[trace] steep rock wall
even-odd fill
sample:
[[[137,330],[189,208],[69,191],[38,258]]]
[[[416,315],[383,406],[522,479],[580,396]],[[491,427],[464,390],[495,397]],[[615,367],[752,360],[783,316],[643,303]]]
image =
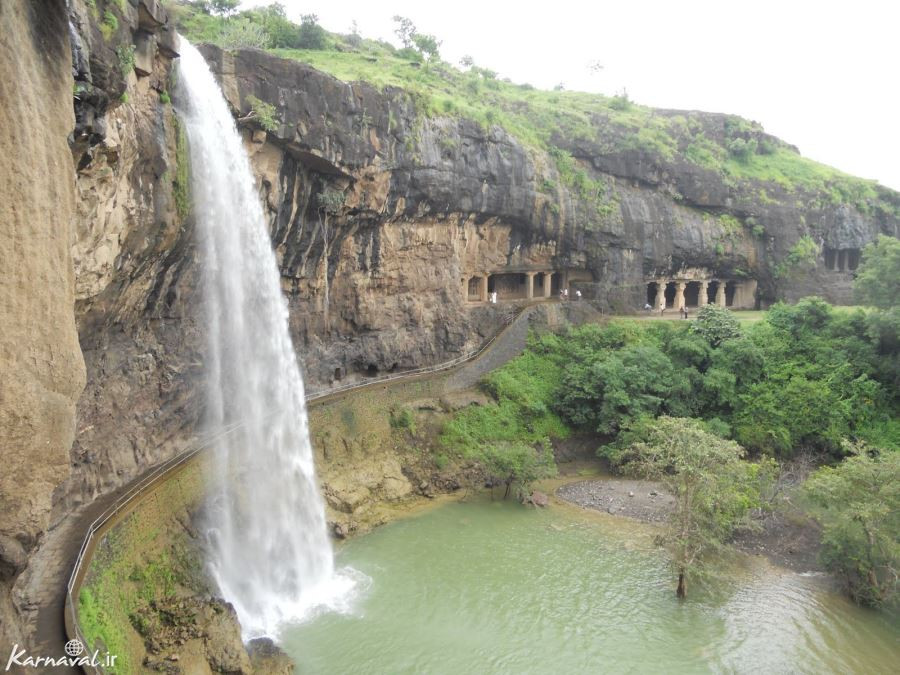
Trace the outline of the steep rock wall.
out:
[[[826,268],[823,249],[860,249],[880,232],[898,235],[898,220],[888,212],[868,212],[772,184],[731,184],[696,166],[579,139],[553,138],[592,182],[589,191],[563,176],[552,156],[523,145],[500,128],[451,117],[427,117],[407,92],[341,82],[308,66],[250,49],[229,53],[203,48],[240,123],[269,217],[296,344],[311,387],[444,361],[475,347],[503,324],[503,309],[466,301],[466,279],[497,271],[556,270],[570,272],[589,300],[603,310],[630,311],[644,304],[647,279],[688,271],[758,281],[761,302],[813,293],[848,302],[852,273]],[[3,47],[4,151],[14,158],[2,183],[4,213],[2,295],[4,369],[23,375],[3,383],[0,426],[11,434],[10,471],[0,475],[5,519],[0,537],[0,575],[9,581],[20,571],[42,530],[78,506],[118,487],[191,443],[202,414],[202,305],[186,183],[187,153],[169,100],[177,45],[171,22],[158,0],[72,0],[67,11],[61,2],[3,2]],[[803,234],[822,247],[815,269],[797,279],[776,278],[774,270]],[[76,324],[88,375],[72,441],[71,407],[84,381],[72,326]],[[690,112],[711,138],[724,132],[725,116]],[[275,128],[263,130],[251,96],[274,106]],[[322,194],[339,194],[340,204],[323,209]],[[900,207],[898,194],[881,189],[881,197]],[[6,595],[0,593],[0,612],[12,611]],[[30,142],[28,156],[21,154],[23,137]],[[74,91],[74,118],[67,98]]]
[[[75,404],[86,379],[74,321],[74,281],[71,249],[73,216],[75,208],[74,173],[67,142],[74,121],[70,100],[72,85],[65,3],[61,0],[36,3],[25,0],[11,0],[0,3],[0,101],[0,152],[4,158],[0,173],[0,368],[0,432],[3,464],[0,479],[0,646],[21,642],[18,614],[9,596],[10,587],[27,563],[27,558],[49,525],[52,491],[69,473],[69,450],[74,434]]]
[[[885,212],[862,213],[853,207],[772,182],[726,182],[722,176],[676,158],[669,161],[639,150],[610,150],[615,145],[554,137],[553,144],[570,154],[591,182],[590,191],[561,175],[552,156],[521,144],[498,126],[487,129],[462,118],[430,118],[417,110],[415,99],[402,90],[343,83],[304,64],[277,58],[257,50],[224,51],[205,45],[204,52],[242,126],[260,181],[261,196],[268,208],[295,331],[312,378],[324,382],[338,373],[407,366],[462,351],[478,338],[478,308],[466,302],[462,286],[469,277],[487,272],[551,269],[574,272],[587,297],[606,310],[631,312],[643,306],[649,279],[687,273],[758,282],[760,303],[814,293],[836,302],[850,302],[851,271],[830,271],[824,266],[823,247],[861,248],[881,232],[897,235],[898,219]],[[803,235],[810,235],[821,248],[816,268],[794,277],[775,274],[778,264]],[[689,113],[709,138],[724,137],[727,115]],[[344,203],[327,219],[319,198],[326,192],[338,192]],[[268,132],[261,129],[258,100],[272,106]],[[898,194],[882,189],[882,197],[899,205]],[[326,326],[325,293],[330,300]]]
[[[861,247],[880,231],[896,233],[897,223],[824,202],[816,206],[778,185],[734,187],[692,165],[666,163],[637,151],[614,152],[580,141],[556,139],[600,189],[590,194],[564,180],[551,156],[525,146],[498,127],[487,129],[462,118],[428,118],[404,90],[343,83],[306,65],[253,50],[230,52],[202,47],[242,129],[271,226],[296,345],[311,389],[448,360],[477,346],[501,325],[503,312],[466,300],[465,283],[470,276],[505,270],[569,270],[588,299],[604,310],[631,311],[644,305],[647,279],[684,271],[758,280],[762,300],[811,292],[846,301],[851,275],[818,268],[798,281],[776,281],[772,269],[803,233],[819,240]],[[79,431],[73,450],[74,472],[58,496],[59,512],[120,484],[188,444],[202,411],[202,315],[188,195],[184,194],[186,148],[180,143],[171,105],[165,101],[175,47],[164,15],[150,16],[142,1],[107,40],[88,9],[75,2],[80,47],[75,60],[89,64],[80,79],[93,85],[76,109],[79,206],[76,249],[79,330],[90,377],[79,407]],[[156,47],[152,61],[121,75],[118,54],[150,30]],[[273,106],[275,127],[264,131],[252,104],[256,98]],[[724,132],[724,115],[695,114],[711,135]],[[322,209],[321,194],[339,194],[338,207]]]

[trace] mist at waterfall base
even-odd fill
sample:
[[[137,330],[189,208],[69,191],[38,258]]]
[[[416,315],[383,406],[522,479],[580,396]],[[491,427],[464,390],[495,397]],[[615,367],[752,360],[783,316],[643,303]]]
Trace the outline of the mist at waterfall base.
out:
[[[210,570],[224,598],[235,606],[245,638],[276,636],[284,625],[302,620],[321,610],[348,611],[360,578],[353,570],[335,570],[309,437],[302,377],[289,333],[287,305],[281,291],[277,265],[249,161],[223,94],[199,51],[181,37],[176,105],[190,148],[191,192],[203,277],[207,347],[205,361],[207,388],[206,431],[215,439],[214,482],[209,510]]]

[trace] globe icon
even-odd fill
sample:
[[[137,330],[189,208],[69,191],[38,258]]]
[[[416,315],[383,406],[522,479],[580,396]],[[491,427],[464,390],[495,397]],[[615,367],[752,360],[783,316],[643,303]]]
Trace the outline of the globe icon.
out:
[[[77,639],[73,639],[66,643],[64,648],[65,652],[68,656],[77,657],[84,651],[84,647],[82,643]]]

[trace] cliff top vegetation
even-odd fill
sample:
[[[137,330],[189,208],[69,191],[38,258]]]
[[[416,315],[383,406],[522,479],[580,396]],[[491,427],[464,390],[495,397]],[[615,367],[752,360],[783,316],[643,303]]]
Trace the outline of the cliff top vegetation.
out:
[[[194,43],[211,42],[225,49],[260,48],[281,57],[298,60],[346,82],[363,81],[383,90],[394,86],[408,93],[424,116],[457,116],[475,121],[487,129],[497,124],[525,145],[550,152],[563,172],[571,169],[572,157],[636,151],[659,164],[706,170],[732,188],[743,182],[770,184],[771,188],[789,193],[815,193],[823,204],[851,204],[865,214],[875,209],[900,215],[900,195],[872,181],[854,177],[801,156],[796,148],[766,133],[761,125],[734,115],[648,108],[631,101],[625,91],[615,96],[562,90],[544,91],[525,83],[516,84],[465,56],[457,67],[440,59],[440,41],[433,35],[420,34],[407,18],[395,17],[399,47],[384,41],[363,38],[356,29],[347,34],[330,33],[319,25],[316,15],[305,15],[298,26],[286,17],[284,7],[278,3],[238,12],[233,0],[199,0],[170,4],[180,32]]]

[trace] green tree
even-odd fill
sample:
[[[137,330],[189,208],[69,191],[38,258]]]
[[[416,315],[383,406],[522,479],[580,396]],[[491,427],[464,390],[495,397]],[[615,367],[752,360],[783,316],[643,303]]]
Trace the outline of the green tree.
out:
[[[838,466],[819,469],[806,483],[804,491],[818,509],[813,513],[823,526],[822,559],[827,568],[843,578],[852,597],[860,603],[872,606],[897,604],[900,569],[900,453],[873,450],[861,445],[848,446],[849,457]]]
[[[413,39],[417,33],[416,27],[410,19],[398,15],[394,15],[393,20],[397,25],[394,32],[400,40],[403,47],[409,49],[414,47]]]
[[[415,48],[429,63],[439,59],[439,50],[441,43],[435,36],[428,34],[416,34],[413,39]]]
[[[840,448],[841,438],[849,432],[848,407],[828,381],[808,378],[788,364],[775,372],[769,379],[751,386],[746,394],[741,394],[739,408],[734,417],[735,438],[742,444],[751,450],[781,457],[790,457],[802,448],[817,452],[836,453]]]
[[[297,47],[301,49],[320,50],[325,49],[327,45],[327,38],[326,31],[318,23],[318,16],[315,14],[306,14],[301,17],[301,23],[297,43]]]
[[[601,433],[615,433],[620,427],[640,417],[657,415],[662,412],[664,404],[676,387],[677,372],[670,359],[658,348],[652,345],[628,345],[617,351],[603,352],[587,361],[576,361],[569,364],[561,387],[558,408],[561,414],[578,426],[589,425]]]
[[[696,321],[691,325],[691,330],[700,335],[713,347],[717,347],[725,341],[738,337],[741,333],[740,324],[731,311],[724,307],[716,305],[705,305],[699,310]]]
[[[276,48],[300,48],[300,27],[287,18],[285,7],[280,3],[273,4],[253,10],[244,14],[252,15],[254,21],[262,26],[269,37],[269,47]]]
[[[854,289],[858,301],[864,304],[887,310],[894,309],[900,306],[900,239],[880,234],[876,241],[865,247],[862,252],[862,259],[854,283]]]
[[[240,0],[209,0],[208,5],[210,13],[225,16],[229,15],[235,12],[240,3]]]
[[[485,446],[477,453],[476,458],[483,466],[486,472],[492,479],[492,484],[499,481],[505,485],[504,500],[508,497],[512,488],[516,488],[517,498],[521,499],[528,495],[531,483],[556,474],[556,467],[549,441],[544,441],[536,448],[526,443],[519,442],[490,444]]]
[[[643,438],[627,448],[621,457],[621,467],[627,472],[662,482],[665,487],[675,498],[675,504],[661,541],[668,551],[677,580],[676,595],[686,598],[688,579],[698,577],[709,564],[710,554],[722,549],[737,528],[751,527],[750,512],[760,504],[760,486],[763,477],[773,473],[774,464],[770,462],[755,464],[742,461],[744,451],[738,444],[708,432],[698,420],[662,416],[642,427]]]

